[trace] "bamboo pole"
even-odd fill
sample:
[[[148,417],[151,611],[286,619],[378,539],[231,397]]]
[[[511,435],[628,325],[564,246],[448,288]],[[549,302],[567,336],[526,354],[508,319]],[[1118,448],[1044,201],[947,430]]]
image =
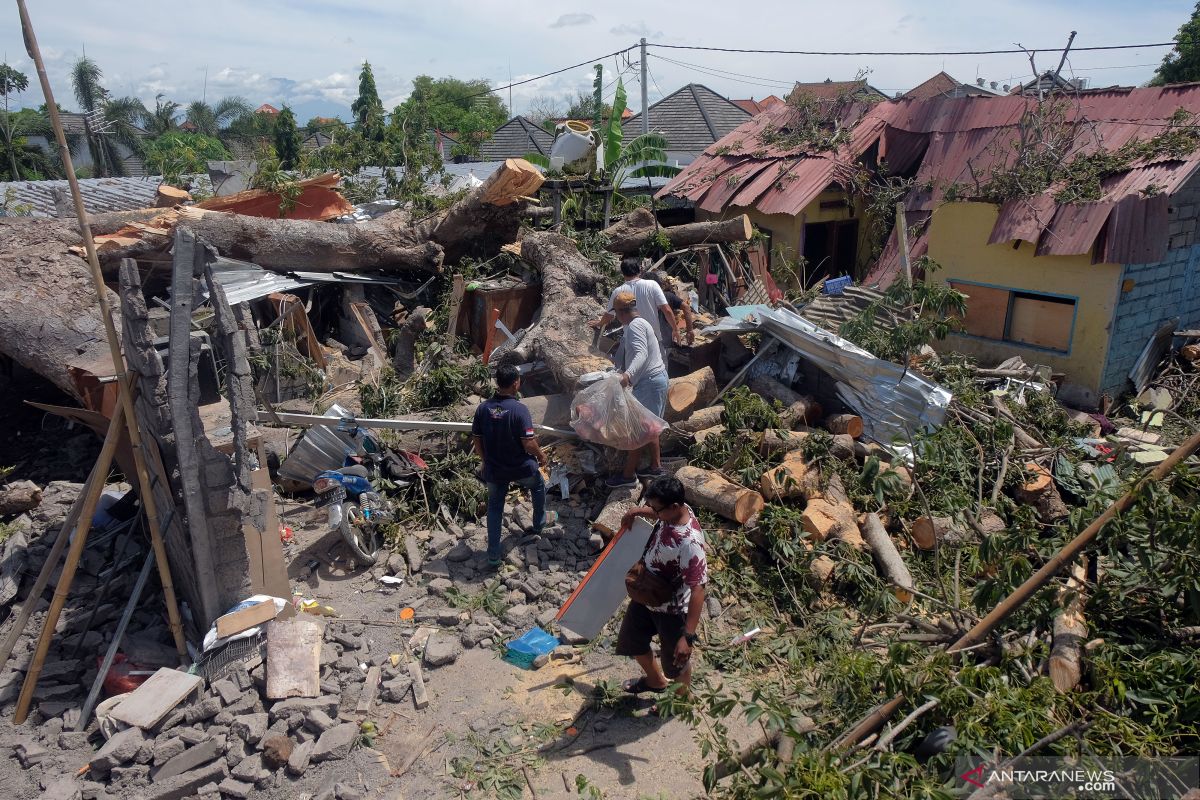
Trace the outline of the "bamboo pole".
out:
[[[67,599],[76,569],[86,543],[101,492],[115,452],[124,418],[124,409],[119,404],[113,413],[95,469],[98,479],[89,484],[76,526],[75,535],[71,542],[34,654],[19,695],[14,714],[14,724],[23,724],[27,718],[35,688],[61,613]]]
[[[169,625],[180,661],[186,663],[188,654],[153,492],[147,469],[142,440],[134,411],[131,376],[126,369],[107,296],[107,292],[82,197],[70,157],[70,153],[49,80],[24,0],[17,0],[26,49],[36,68],[59,149],[59,153],[70,188],[102,319],[104,323],[114,370],[119,379],[119,397],[135,463],[140,499],[145,511],[168,614]],[[85,518],[90,523],[90,514]]]

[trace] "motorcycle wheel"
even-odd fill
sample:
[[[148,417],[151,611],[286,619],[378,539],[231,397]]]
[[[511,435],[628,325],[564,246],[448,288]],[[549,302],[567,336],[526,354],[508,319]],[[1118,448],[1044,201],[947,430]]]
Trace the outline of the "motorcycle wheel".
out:
[[[357,505],[347,503],[344,507],[339,529],[342,536],[357,562],[363,566],[371,566],[375,564],[373,526],[369,525],[365,526],[354,524],[354,521],[361,521],[362,515]]]

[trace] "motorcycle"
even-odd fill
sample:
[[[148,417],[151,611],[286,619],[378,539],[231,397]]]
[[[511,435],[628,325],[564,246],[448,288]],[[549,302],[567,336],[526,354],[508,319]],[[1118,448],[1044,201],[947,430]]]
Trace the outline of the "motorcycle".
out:
[[[327,508],[327,517],[330,528],[338,531],[359,564],[370,567],[376,563],[375,552],[379,544],[377,533],[380,527],[392,518],[390,503],[375,489],[371,477],[385,475],[398,486],[408,485],[406,479],[414,477],[427,466],[417,454],[389,451],[365,429],[356,428],[350,437],[359,443],[359,453],[348,456],[342,468],[322,471],[313,479],[312,486],[316,495],[315,508]]]

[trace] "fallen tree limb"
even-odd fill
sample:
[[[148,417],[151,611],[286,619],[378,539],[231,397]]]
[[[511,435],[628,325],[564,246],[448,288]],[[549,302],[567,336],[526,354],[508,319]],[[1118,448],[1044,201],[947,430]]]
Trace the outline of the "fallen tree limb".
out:
[[[764,499],[758,492],[734,484],[712,471],[689,466],[680,469],[675,476],[683,484],[688,502],[710,510],[726,518],[743,524],[760,512],[764,506]]]
[[[1052,644],[1048,664],[1049,675],[1057,691],[1067,693],[1075,689],[1082,676],[1082,653],[1088,630],[1083,611],[1086,576],[1085,560],[1072,565],[1071,575],[1066,584],[1058,593],[1059,611],[1054,618]]]
[[[725,220],[699,222],[669,227],[657,226],[653,212],[643,207],[634,211],[604,231],[610,241],[606,247],[609,251],[623,255],[635,255],[659,232],[669,240],[669,248],[675,250],[699,244],[749,241],[753,231],[748,216],[741,215]]]
[[[903,603],[910,603],[914,595],[911,590],[914,586],[912,576],[887,532],[884,528],[877,514],[869,513],[865,517],[861,532],[862,537],[869,548],[879,571],[893,586],[893,594]]]

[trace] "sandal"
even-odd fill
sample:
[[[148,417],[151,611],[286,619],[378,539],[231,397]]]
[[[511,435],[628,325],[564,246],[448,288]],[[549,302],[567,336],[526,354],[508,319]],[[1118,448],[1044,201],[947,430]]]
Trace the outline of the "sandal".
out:
[[[660,692],[667,687],[653,687],[648,684],[644,676],[636,679],[630,679],[623,682],[622,687],[623,691],[630,694],[637,695],[653,692],[655,693]]]

